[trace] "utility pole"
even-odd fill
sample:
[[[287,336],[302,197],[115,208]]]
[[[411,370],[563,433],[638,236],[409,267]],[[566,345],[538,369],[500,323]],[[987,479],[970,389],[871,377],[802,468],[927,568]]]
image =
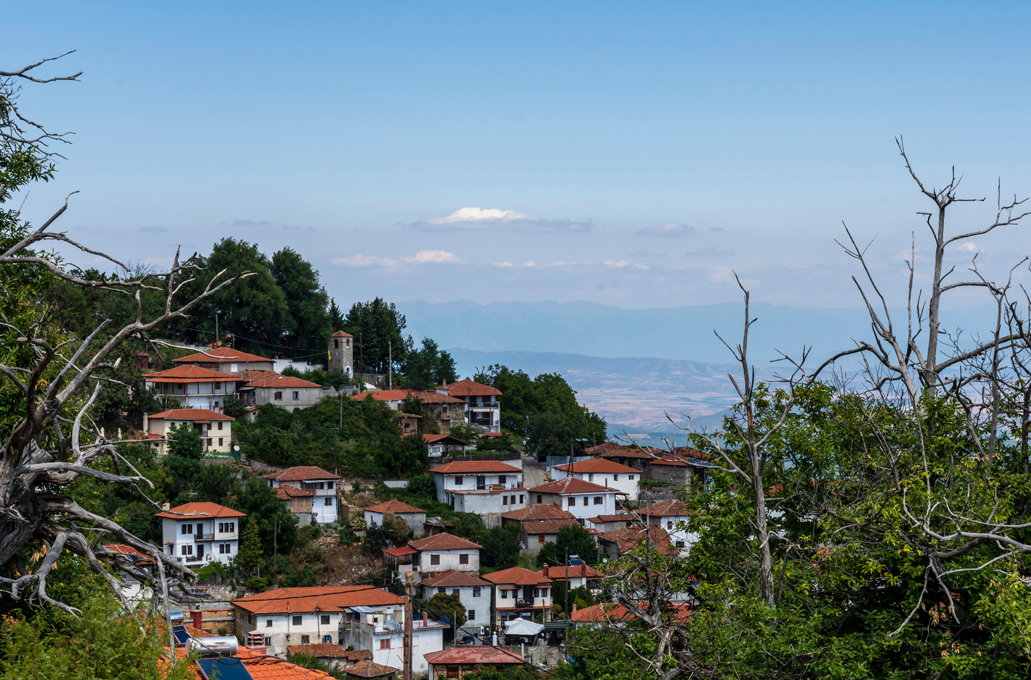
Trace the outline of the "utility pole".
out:
[[[570,569],[569,560],[568,547],[565,551],[565,606],[564,610],[567,618],[566,620],[568,624],[571,624],[571,614],[569,606],[569,585],[570,587],[569,570]],[[568,634],[569,626],[567,625],[565,632],[565,637],[568,642]]]
[[[388,341],[388,389],[392,389],[392,341]]]
[[[404,647],[403,680],[412,680],[412,621],[413,611],[412,600],[413,594],[412,590],[413,576],[413,572],[409,571],[405,573],[405,617],[403,643]]]
[[[278,519],[274,519],[274,550],[273,573],[273,584],[276,583],[278,564],[277,566],[278,558]]]
[[[215,346],[217,347],[219,343],[218,322],[218,311],[215,314]]]

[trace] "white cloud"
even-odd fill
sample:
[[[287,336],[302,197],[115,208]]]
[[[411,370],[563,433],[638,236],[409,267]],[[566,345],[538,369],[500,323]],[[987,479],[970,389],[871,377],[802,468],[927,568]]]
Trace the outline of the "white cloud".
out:
[[[396,266],[396,261],[391,259],[359,254],[344,258],[334,258],[331,260],[332,264],[353,267],[367,267],[372,266],[391,267]]]
[[[512,263],[508,261],[503,261],[501,262],[496,262],[492,263],[493,266],[501,268],[509,268],[514,267]]]
[[[408,225],[414,228],[425,230],[455,230],[506,229],[520,231],[553,232],[583,232],[591,228],[592,224],[591,220],[551,220],[516,211],[490,208],[484,209],[477,207],[463,207],[446,216],[422,220]]]
[[[622,268],[628,266],[628,261],[624,260],[615,261],[613,260],[606,260],[602,263],[609,267],[616,268]]]
[[[686,225],[671,222],[661,225],[642,228],[635,232],[637,235],[650,236],[657,236],[680,237],[689,235],[695,232],[694,228]]]
[[[972,242],[965,242],[958,246],[957,250],[960,252],[973,253],[978,252],[982,249],[978,245]]]
[[[449,263],[456,264],[464,262],[452,253],[442,250],[422,250],[413,256],[402,258],[405,262],[416,264],[434,264]]]
[[[527,267],[536,267],[537,263],[532,260],[530,260],[525,262],[520,266]]]

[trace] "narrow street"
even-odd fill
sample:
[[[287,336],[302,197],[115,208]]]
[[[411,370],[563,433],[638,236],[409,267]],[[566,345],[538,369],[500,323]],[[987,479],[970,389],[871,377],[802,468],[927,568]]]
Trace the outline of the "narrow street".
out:
[[[528,489],[541,485],[545,483],[545,469],[543,465],[530,456],[523,455],[522,459],[524,475],[524,487]]]

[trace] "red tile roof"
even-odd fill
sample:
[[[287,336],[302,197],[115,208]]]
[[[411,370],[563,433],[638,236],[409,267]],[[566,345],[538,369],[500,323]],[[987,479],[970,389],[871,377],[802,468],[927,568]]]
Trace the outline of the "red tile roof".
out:
[[[604,515],[600,515],[594,518],[590,518],[593,523],[623,522],[632,522],[636,519],[632,514],[626,513],[619,513],[621,514]]]
[[[518,468],[499,461],[455,461],[431,469],[430,473],[438,473],[448,475],[465,475],[487,473],[520,473],[523,471]]]
[[[528,506],[525,508],[501,514],[502,518],[515,520],[521,522],[543,520],[557,520],[576,519],[576,516],[553,503],[549,504],[537,504]]]
[[[464,379],[446,386],[447,393],[453,397],[482,396],[503,396],[501,391],[491,386],[478,383],[469,379]]]
[[[452,440],[448,443],[456,444],[467,447],[468,443],[450,435],[434,434],[423,434],[422,437],[427,444],[431,444],[448,440]]]
[[[571,616],[571,620],[576,623],[623,622],[634,620],[635,616],[627,611],[626,607],[622,605],[609,603],[602,603],[585,608],[576,612]],[[674,603],[667,607],[674,620],[681,622],[689,622],[692,612],[690,605],[683,603]]]
[[[211,502],[191,502],[156,514],[157,517],[186,520],[192,519],[246,517],[246,514]]]
[[[655,503],[645,508],[639,509],[639,514],[643,517],[648,515],[657,517],[676,516],[686,516],[690,513],[683,502],[675,499]]]
[[[292,645],[287,647],[289,655],[298,654],[304,654],[318,658],[340,658],[355,661],[366,659],[370,659],[374,656],[370,650],[354,650],[348,651],[339,645],[327,643],[318,643],[316,644]]]
[[[111,544],[103,546],[108,550],[126,555],[138,562],[145,563],[155,564],[155,560],[134,548],[130,546],[122,544]]]
[[[334,332],[331,337],[353,337],[352,335],[341,330],[337,330],[339,331]]]
[[[554,468],[564,472],[569,471],[576,473],[602,473],[619,474],[623,473],[634,474],[640,474],[639,470],[602,458],[593,458],[588,460],[577,462],[571,466],[567,464],[556,466]]]
[[[340,479],[340,476],[316,466],[295,466],[281,471],[263,476],[264,479],[277,480],[281,482],[288,481],[334,480]]]
[[[433,665],[475,665],[523,664],[523,659],[517,654],[494,646],[468,646],[464,647],[456,647],[424,655],[427,663]]]
[[[607,492],[610,493],[617,493],[617,489],[607,488],[600,485],[573,477],[566,477],[528,490],[532,493],[551,494],[581,494]]]
[[[377,513],[410,514],[415,513],[425,513],[426,511],[394,499],[389,500],[389,501],[365,508],[363,510]]]
[[[459,550],[478,549],[482,546],[466,539],[447,533],[440,533],[420,539],[409,542],[409,547],[413,548],[419,551],[438,550]]]
[[[598,535],[599,542],[604,541],[614,543],[621,554],[628,552],[644,542],[646,538],[645,529],[639,526],[631,526]],[[677,548],[670,543],[668,533],[660,527],[649,524],[648,529],[653,549],[670,554],[678,554]]]
[[[604,575],[587,565],[576,565],[574,566],[549,566],[547,579],[556,580],[562,580],[567,578],[567,571],[570,579],[576,578],[601,579]]]
[[[542,584],[550,584],[550,579],[545,577],[539,572],[533,571],[520,567],[514,567],[502,570],[483,575],[482,578],[498,585],[502,584],[507,585],[511,584],[524,586]]]
[[[594,456],[600,455],[607,452],[620,452],[628,448],[628,447],[619,444],[616,442],[608,441],[595,446],[587,448],[584,453],[587,455]]]
[[[370,660],[363,660],[352,665],[344,669],[345,674],[352,677],[367,678],[380,678],[386,675],[393,679],[401,669],[375,663]]]
[[[229,348],[210,349],[203,353],[195,353],[182,358],[174,359],[172,363],[181,364],[227,363],[263,362],[268,363],[274,363],[273,359],[267,358],[233,349]]]
[[[240,659],[253,680],[328,680],[333,677],[320,670],[307,669],[293,663],[259,653],[245,647],[240,647],[235,657]]]
[[[261,370],[245,370],[240,374],[248,381],[243,387],[252,388],[322,388],[319,384],[290,376],[284,376],[273,371]]]
[[[415,554],[417,554],[418,551],[407,546],[404,546],[396,548],[386,549],[383,552],[388,555],[396,557],[400,557]]]
[[[409,397],[418,399],[424,403],[430,404],[437,403],[465,403],[460,399],[432,391],[406,390],[375,390],[359,393],[351,396],[351,400],[362,401],[370,397],[376,401],[402,401]]]
[[[471,573],[451,570],[435,575],[423,578],[420,585],[437,588],[440,587],[449,587],[490,586],[490,583],[479,578]]]
[[[291,498],[307,497],[311,497],[315,496],[315,490],[311,489],[298,489],[298,488],[286,485],[282,485],[274,489],[278,497],[282,500],[287,500]]]
[[[205,409],[171,409],[148,416],[148,420],[166,420],[189,421],[195,422],[202,421],[235,421],[235,418],[230,417],[220,413]]]
[[[241,382],[241,377],[235,374],[225,373],[194,365],[182,365],[167,370],[149,374],[144,377],[149,382],[162,383],[207,382]]]
[[[558,520],[524,521],[521,526],[527,535],[546,535],[557,534],[562,528],[566,527],[581,526],[576,519],[564,519]]]
[[[370,586],[336,586],[334,587],[308,587],[282,588],[255,594],[250,596],[234,600],[232,604],[253,613],[292,613],[340,611],[344,608],[360,606],[379,606],[403,604],[403,599],[384,590]]]

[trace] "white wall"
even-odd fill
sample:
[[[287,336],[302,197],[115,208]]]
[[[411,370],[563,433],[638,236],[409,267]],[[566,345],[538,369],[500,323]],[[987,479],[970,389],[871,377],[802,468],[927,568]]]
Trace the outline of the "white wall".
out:
[[[449,494],[454,500],[454,510],[461,512],[468,512],[480,515],[489,529],[501,525],[501,513],[514,511],[527,507],[528,495],[525,490],[513,491],[487,493]]]
[[[567,495],[549,494],[531,494],[530,504],[541,504],[558,503],[561,508],[570,512],[579,520],[584,520],[604,514],[615,514],[616,510],[615,499],[615,491],[599,492],[588,494],[571,494]],[[569,505],[569,498],[575,499],[574,505]],[[600,504],[595,502],[600,498]]]
[[[440,572],[450,570],[473,572],[479,572],[480,562],[478,549],[464,549],[460,550],[428,550],[418,553],[419,565],[419,570],[423,572]],[[431,564],[433,555],[440,555],[439,564]],[[461,555],[466,555],[468,559],[467,564],[461,564]]]
[[[632,499],[636,499],[638,495],[638,484],[641,478],[641,473],[636,471],[632,473],[591,473],[573,472],[573,477],[624,492]],[[553,478],[558,479],[567,475],[563,470],[554,470]]]
[[[445,594],[450,595],[456,590],[467,613],[472,610],[475,614],[475,618],[468,620],[464,627],[471,628],[490,625],[491,593],[493,587],[489,584],[479,587],[480,594],[477,598],[474,594],[476,588],[472,586],[450,587],[444,587]],[[423,586],[423,599],[428,599],[440,591],[435,587]]]
[[[179,561],[191,567],[200,567],[212,561],[216,561],[228,564],[238,552],[238,541],[240,529],[240,518],[214,519],[193,518],[188,520],[162,518],[163,543],[166,554],[170,554]],[[224,524],[230,522],[234,523],[234,530],[230,532],[217,532],[219,522]],[[214,536],[214,540],[197,541],[199,524],[205,536]],[[188,534],[182,533],[182,525],[192,525],[192,532]],[[189,546],[192,554],[184,556],[182,552],[182,546]],[[228,545],[229,552],[225,553],[220,552],[220,545]],[[197,559],[202,545],[204,554],[202,559]]]
[[[246,637],[247,631],[256,630],[264,634],[266,638],[271,638],[271,642],[268,646],[268,654],[286,659],[288,646],[303,644],[302,635],[308,635],[310,644],[322,643],[326,635],[330,635],[332,644],[338,644],[343,613],[328,613],[262,614],[251,614],[237,607],[237,620],[249,621],[249,617],[254,617],[254,623],[243,623],[244,630],[237,633],[242,637]],[[293,624],[293,616],[301,616],[301,625]],[[321,617],[329,617],[329,624],[323,624]]]

